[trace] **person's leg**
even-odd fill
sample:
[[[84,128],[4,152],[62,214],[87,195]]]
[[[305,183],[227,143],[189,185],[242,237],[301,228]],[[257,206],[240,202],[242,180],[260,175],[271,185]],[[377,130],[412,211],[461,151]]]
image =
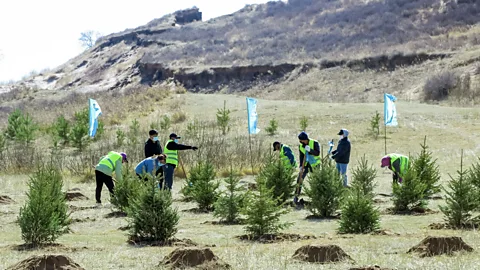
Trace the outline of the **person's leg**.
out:
[[[96,170],[95,169],[96,183],[96,189],[95,193],[96,203],[101,203],[101,195],[103,184],[103,177],[102,177],[104,174]]]
[[[343,179],[343,184],[345,187],[348,186],[347,170],[348,164],[344,164],[340,163],[337,165],[341,165],[339,166],[340,168],[340,174],[342,175]]]
[[[109,191],[111,196],[114,194],[114,185],[113,178],[109,176],[105,175],[106,176],[104,182],[107,187]]]
[[[167,164],[163,166],[164,168],[164,183],[163,188],[171,190],[172,189],[174,173],[174,168],[172,165],[168,164]]]

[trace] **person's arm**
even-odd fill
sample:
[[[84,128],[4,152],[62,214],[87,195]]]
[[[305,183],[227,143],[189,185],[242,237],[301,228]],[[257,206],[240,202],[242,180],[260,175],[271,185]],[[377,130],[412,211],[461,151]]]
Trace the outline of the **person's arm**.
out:
[[[167,146],[169,150],[185,150],[192,149],[196,150],[196,147],[192,146],[185,145],[176,143],[172,141],[173,142],[169,142]]]
[[[342,157],[347,151],[346,147],[345,147],[344,143],[339,143],[337,149],[333,155],[332,154],[332,158],[336,159],[337,158]]]
[[[318,142],[314,142],[314,149],[310,149],[309,154],[313,156],[319,156],[320,154],[320,146]]]
[[[121,159],[117,160],[117,161],[115,165],[115,169],[116,179],[118,181],[122,181],[122,160]]]
[[[151,146],[149,141],[148,140],[145,144],[145,158],[147,158],[153,156],[152,146]]]
[[[300,150],[301,146],[299,146],[299,156],[300,166],[301,168],[304,161],[305,156]]]
[[[163,150],[159,141],[156,142],[157,148],[157,155],[159,155],[163,153]]]

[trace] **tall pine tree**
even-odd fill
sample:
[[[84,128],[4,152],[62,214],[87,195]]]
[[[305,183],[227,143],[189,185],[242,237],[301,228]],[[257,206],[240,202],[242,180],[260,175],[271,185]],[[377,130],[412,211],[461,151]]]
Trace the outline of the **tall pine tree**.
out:
[[[365,155],[361,159],[359,165],[353,169],[352,176],[353,179],[352,184],[352,188],[357,189],[364,195],[374,198],[374,190],[377,185],[375,181],[377,174],[377,170],[373,166],[368,164]]]
[[[477,192],[472,177],[476,176],[478,172],[478,167],[474,167],[470,172],[463,170],[463,151],[462,149],[460,168],[457,172],[457,179],[450,176],[451,180],[448,185],[449,190],[445,190],[446,194],[446,206],[440,206],[440,209],[445,216],[445,220],[451,228],[458,228],[469,227],[477,223],[478,218],[472,219],[472,214],[479,206]]]
[[[428,149],[425,136],[423,144],[421,144],[421,151],[419,156],[415,159],[413,163],[413,167],[418,177],[426,186],[425,195],[427,196],[431,196],[441,191],[441,188],[439,184],[440,179],[440,175],[439,168],[436,162],[436,159],[433,159],[432,154]]]

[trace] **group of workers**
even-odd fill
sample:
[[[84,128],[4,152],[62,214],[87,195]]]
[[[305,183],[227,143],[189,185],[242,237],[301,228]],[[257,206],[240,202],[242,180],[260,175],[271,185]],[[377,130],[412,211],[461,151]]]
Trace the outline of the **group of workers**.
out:
[[[169,135],[169,139],[162,150],[157,131],[153,129],[149,131],[149,138],[145,141],[144,152],[145,158],[135,166],[135,174],[141,179],[147,179],[147,175],[160,176],[159,188],[171,190],[173,184],[174,172],[179,163],[178,155],[178,151],[190,149],[196,151],[199,147],[179,144],[181,137],[174,133]],[[104,183],[112,196],[114,192],[114,182],[112,177],[114,172],[116,181],[122,181],[122,163],[128,163],[127,154],[123,152],[119,153],[111,150],[106,156],[101,157],[99,163],[95,168],[96,184],[96,191],[95,196],[97,204],[101,204],[101,194]]]
[[[184,145],[178,143],[181,138],[174,133],[170,134],[169,139],[162,150],[157,130],[149,130],[149,138],[145,141],[144,151],[145,159],[138,163],[134,170],[138,178],[147,180],[147,175],[158,176],[160,180],[159,187],[165,189],[171,190],[173,184],[174,172],[179,163],[178,155],[178,151],[190,149],[197,150],[198,148],[194,146]],[[114,181],[112,177],[114,171],[117,182],[122,180],[122,164],[128,161],[126,153],[110,151],[107,155],[102,157],[95,168],[96,184],[96,191],[95,196],[97,204],[101,204],[101,194],[104,183],[109,190],[110,194],[114,194]],[[320,145],[318,141],[310,138],[306,132],[302,132],[298,135],[299,145],[300,173],[297,179],[297,196],[301,191],[301,185],[308,173],[313,171],[321,162],[321,158]],[[337,149],[328,153],[331,159],[336,162],[336,167],[343,181],[343,187],[349,187],[348,183],[347,170],[350,159],[351,145],[349,138],[349,131],[346,129],[341,129],[338,133],[339,138]],[[381,163],[381,167],[388,167],[393,173],[393,181],[401,183],[408,168],[408,157],[397,154],[389,154],[382,158]],[[279,151],[279,155],[285,167],[296,167],[297,163],[292,150],[288,145],[275,141],[273,144],[273,151]]]

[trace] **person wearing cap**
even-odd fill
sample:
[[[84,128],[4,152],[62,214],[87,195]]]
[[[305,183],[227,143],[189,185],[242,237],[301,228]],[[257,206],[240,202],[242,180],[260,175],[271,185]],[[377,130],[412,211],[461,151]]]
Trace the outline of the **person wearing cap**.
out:
[[[178,166],[178,151],[191,149],[195,151],[199,148],[198,147],[179,144],[178,140],[182,138],[173,132],[169,137],[169,139],[165,145],[164,150],[164,154],[167,156],[166,163],[163,167],[164,177],[164,184],[165,184],[163,188],[171,190],[172,188],[175,168]],[[162,188],[162,185],[159,187]]]
[[[343,187],[349,187],[348,183],[347,170],[348,165],[350,157],[351,148],[351,144],[348,138],[349,133],[347,129],[341,129],[338,134],[340,137],[337,148],[336,150],[332,151],[332,155],[331,157],[336,163],[336,167],[343,179]]]
[[[154,176],[154,172],[157,177],[163,170],[162,166],[166,163],[166,158],[165,154],[161,154],[153,157],[149,157],[143,160],[135,166],[135,171],[137,175],[140,179],[144,179],[145,181],[149,178],[146,178],[146,174],[151,174],[149,175]]]
[[[280,151],[279,155],[285,167],[288,168],[294,167],[296,166],[296,162],[295,158],[291,149],[288,145],[282,144],[280,142],[276,141],[273,144],[273,151]]]
[[[309,172],[307,171],[312,171],[312,169],[319,165],[321,157],[320,156],[320,145],[318,141],[309,138],[307,133],[303,131],[298,136],[299,142],[300,142],[299,146],[299,150],[300,168],[305,161],[305,165],[302,177],[303,180]]]
[[[96,191],[95,196],[97,204],[101,204],[101,194],[104,183],[106,185],[111,195],[113,195],[114,191],[114,184],[112,176],[113,172],[115,172],[115,176],[117,181],[122,181],[122,166],[124,162],[128,163],[127,156],[124,152],[119,153],[112,151],[105,156],[101,158],[98,164],[95,168],[96,184]]]
[[[382,168],[387,167],[393,172],[393,181],[398,183],[402,183],[404,177],[408,170],[409,164],[409,157],[400,154],[392,153],[383,157],[381,161],[381,166]]]
[[[144,148],[145,158],[148,158],[153,156],[162,154],[162,148],[158,137],[158,133],[157,130],[153,129],[149,131],[149,138],[146,140]]]

